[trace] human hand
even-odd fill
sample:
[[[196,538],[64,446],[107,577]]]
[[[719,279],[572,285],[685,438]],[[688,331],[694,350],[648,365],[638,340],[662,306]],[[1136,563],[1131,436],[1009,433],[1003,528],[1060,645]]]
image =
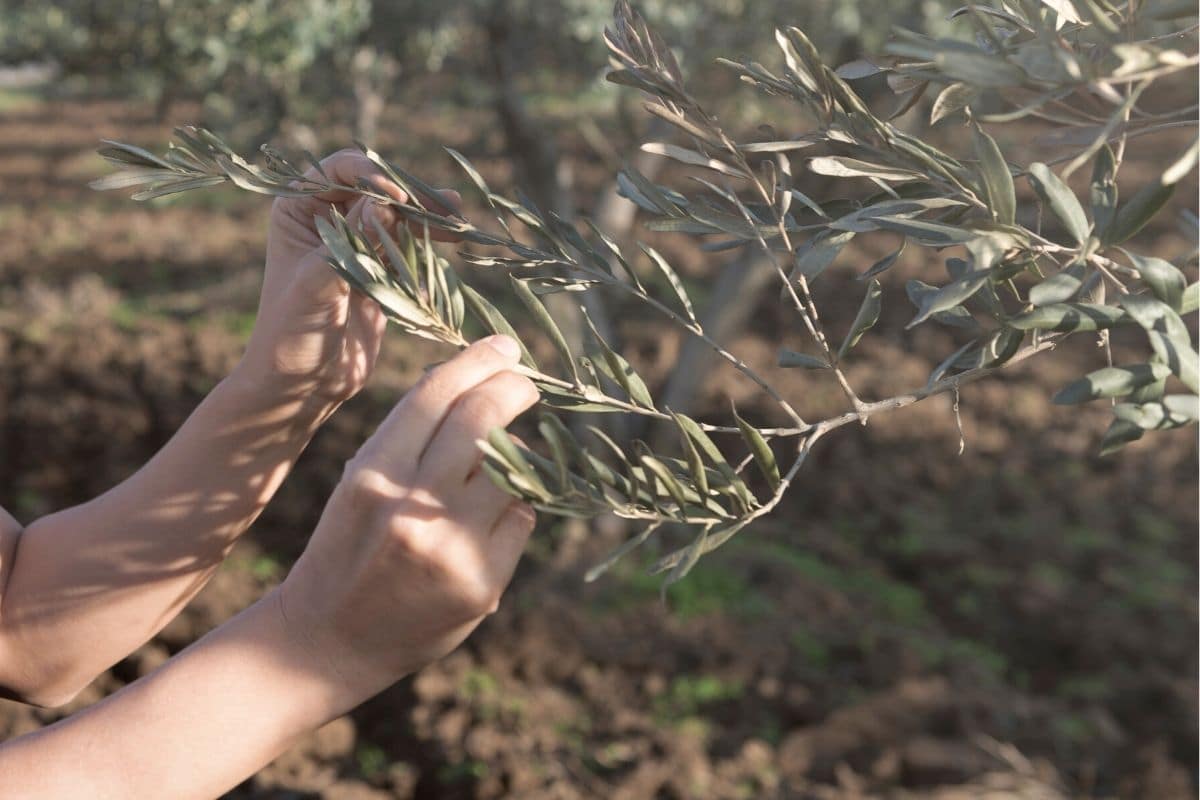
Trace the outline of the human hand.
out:
[[[314,224],[315,216],[330,217],[331,204],[370,242],[378,241],[372,217],[389,231],[400,221],[395,209],[347,191],[337,189],[309,196],[277,199],[273,206],[269,226],[265,276],[255,328],[242,367],[259,383],[266,381],[276,393],[311,395],[336,404],[356,394],[364,386],[378,356],[386,320],[379,306],[368,297],[354,293],[326,262],[328,255]],[[353,187],[362,179],[378,192],[403,202],[409,199],[401,189],[386,178],[366,156],[355,150],[342,150],[322,160],[322,169],[334,183]],[[424,203],[447,210],[457,208],[461,199],[457,192],[444,191],[439,198],[421,198]],[[311,167],[307,176],[320,179],[316,169]]]
[[[497,606],[534,524],[534,510],[496,488],[480,468],[482,454],[475,443],[493,428],[506,425],[536,402],[539,394],[531,381],[511,371],[521,355],[515,341],[496,336],[477,342],[450,361],[432,370],[406,395],[346,467],[309,544],[280,589],[280,607],[287,625],[337,684],[346,687],[348,708],[454,649]]]

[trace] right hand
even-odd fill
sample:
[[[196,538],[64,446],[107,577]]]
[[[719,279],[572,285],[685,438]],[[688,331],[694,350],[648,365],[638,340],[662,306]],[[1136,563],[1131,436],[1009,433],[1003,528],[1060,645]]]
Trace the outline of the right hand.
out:
[[[505,426],[538,400],[534,383],[510,370],[518,364],[519,348],[511,338],[496,335],[472,345],[453,359],[429,372],[401,401],[348,465],[307,547],[280,589],[280,607],[290,632],[347,692],[352,706],[453,650],[498,604],[535,522],[534,510],[495,487],[479,467],[482,455],[475,443],[496,426]]]

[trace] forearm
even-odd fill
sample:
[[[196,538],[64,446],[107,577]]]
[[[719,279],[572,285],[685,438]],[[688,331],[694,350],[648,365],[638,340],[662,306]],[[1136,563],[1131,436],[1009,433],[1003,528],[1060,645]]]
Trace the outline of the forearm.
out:
[[[277,590],[184,651],[154,673],[92,707],[61,722],[0,747],[0,768],[6,798],[86,797],[91,798],[210,798],[222,794],[280,754],[298,737],[355,706],[365,695],[326,674],[289,630],[280,613]]]
[[[262,510],[331,406],[263,390],[236,371],[210,394],[164,448],[134,476],[93,501],[37,520],[20,533],[7,563],[0,566],[0,687],[31,702],[54,704],[68,698],[100,672],[153,636],[202,587],[233,544]]]

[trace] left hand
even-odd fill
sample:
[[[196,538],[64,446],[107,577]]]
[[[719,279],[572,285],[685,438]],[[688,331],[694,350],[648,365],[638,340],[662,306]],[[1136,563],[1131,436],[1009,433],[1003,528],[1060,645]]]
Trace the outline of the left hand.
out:
[[[394,209],[344,190],[332,190],[312,196],[275,199],[270,219],[265,274],[257,320],[241,368],[253,374],[251,379],[287,395],[314,396],[319,402],[338,404],[360,391],[374,367],[387,319],[373,299],[352,291],[327,263],[328,253],[317,232],[313,218],[319,215],[329,219],[331,204],[344,214],[351,226],[373,242],[377,240],[371,215],[389,231],[400,221]],[[402,190],[386,178],[370,160],[356,150],[342,150],[322,160],[322,168],[333,182],[351,187],[363,179],[380,192],[403,202],[408,198]],[[421,198],[424,203],[444,209],[458,208],[460,196],[448,190],[438,198]],[[309,177],[320,178],[315,169],[310,169]]]

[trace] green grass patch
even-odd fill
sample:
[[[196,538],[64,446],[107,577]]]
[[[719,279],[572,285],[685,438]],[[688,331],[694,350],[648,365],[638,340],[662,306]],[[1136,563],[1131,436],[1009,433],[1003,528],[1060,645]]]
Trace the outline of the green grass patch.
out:
[[[718,702],[736,699],[743,694],[744,688],[740,681],[728,681],[712,675],[682,675],[673,679],[666,691],[653,699],[654,715],[662,721],[675,723],[700,715],[705,707]]]
[[[9,113],[29,111],[38,108],[46,101],[38,88],[13,88],[11,89],[0,89],[0,113]]]

